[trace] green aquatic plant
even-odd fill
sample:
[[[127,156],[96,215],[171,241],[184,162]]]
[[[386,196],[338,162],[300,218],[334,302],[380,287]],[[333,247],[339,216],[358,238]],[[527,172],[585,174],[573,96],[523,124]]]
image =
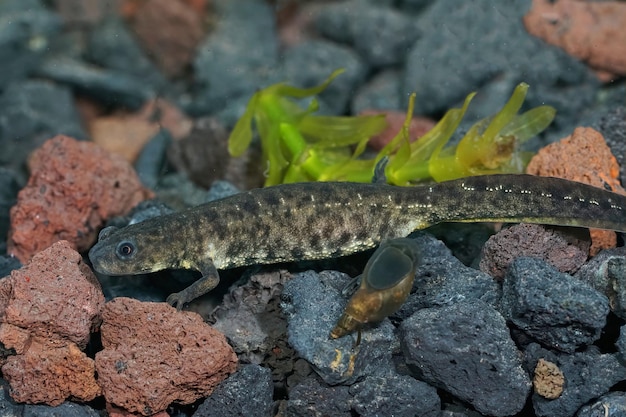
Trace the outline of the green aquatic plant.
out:
[[[469,94],[461,108],[450,109],[430,131],[416,141],[410,142],[409,127],[413,113],[415,94],[411,95],[404,124],[396,136],[373,158],[364,158],[363,153],[370,138],[386,129],[385,115],[367,116],[326,116],[313,114],[319,107],[314,97],[325,89],[343,70],[336,70],[319,86],[303,89],[279,83],[259,91],[252,96],[245,112],[232,131],[229,140],[229,150],[232,156],[242,155],[253,139],[253,123],[259,135],[264,159],[267,164],[266,186],[282,183],[306,181],[347,181],[370,182],[377,162],[385,156],[389,158],[385,171],[388,182],[397,185],[408,185],[430,179],[440,181],[474,175],[522,172],[529,155],[520,151],[520,144],[544,130],[554,118],[555,110],[549,106],[540,106],[518,115],[529,86],[524,83],[519,84],[508,101],[497,114],[474,124],[456,146],[446,146],[462,120],[475,93]],[[301,107],[295,100],[312,98],[307,108]]]

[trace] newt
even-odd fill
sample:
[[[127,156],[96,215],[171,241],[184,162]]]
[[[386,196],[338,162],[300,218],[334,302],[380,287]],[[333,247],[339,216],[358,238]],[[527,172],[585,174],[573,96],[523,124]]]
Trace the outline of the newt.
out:
[[[607,229],[626,232],[626,197],[595,187],[562,179],[518,174],[502,174],[471,177],[416,187],[397,187],[381,183],[319,182],[284,184],[244,192],[172,214],[150,219],[118,229],[111,227],[103,229],[89,256],[95,270],[104,275],[131,275],[148,273],[166,269],[187,269],[199,271],[203,276],[187,288],[168,297],[167,302],[179,309],[186,303],[212,290],[219,282],[219,270],[241,266],[338,257],[373,248],[384,240],[407,236],[412,232],[442,222],[520,222]]]

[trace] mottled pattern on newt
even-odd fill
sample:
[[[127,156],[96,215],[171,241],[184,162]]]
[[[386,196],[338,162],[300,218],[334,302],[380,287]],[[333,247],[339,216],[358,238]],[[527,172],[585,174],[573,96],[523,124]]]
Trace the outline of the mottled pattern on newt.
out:
[[[89,254],[95,270],[106,275],[140,274],[171,268],[195,269],[201,272],[203,277],[187,289],[168,298],[169,303],[181,305],[211,290],[219,281],[217,270],[246,265],[336,257],[375,247],[384,239],[403,237],[414,231],[441,222],[474,222],[487,221],[522,222],[600,228],[626,231],[626,197],[594,187],[561,179],[520,175],[492,175],[465,178],[431,185],[414,187],[398,187],[377,183],[307,183],[287,184],[249,191],[169,215],[151,219],[116,230],[105,229]]]

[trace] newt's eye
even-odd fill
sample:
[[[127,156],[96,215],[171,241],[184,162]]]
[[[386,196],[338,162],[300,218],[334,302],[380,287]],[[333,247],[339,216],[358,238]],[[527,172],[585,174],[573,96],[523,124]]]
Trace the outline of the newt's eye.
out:
[[[118,258],[122,260],[126,260],[130,259],[135,256],[136,251],[136,247],[132,242],[126,241],[122,241],[117,245],[116,250],[116,254]]]

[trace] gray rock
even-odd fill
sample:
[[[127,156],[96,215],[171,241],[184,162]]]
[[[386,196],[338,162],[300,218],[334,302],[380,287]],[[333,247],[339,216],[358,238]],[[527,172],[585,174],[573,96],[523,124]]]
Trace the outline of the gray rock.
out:
[[[278,54],[278,42],[275,27],[274,13],[266,2],[258,0],[233,0],[214,2],[217,26],[200,45],[193,65],[194,67],[197,93],[193,102],[188,104],[189,110],[196,115],[213,113],[228,107],[231,101],[242,96],[250,97],[256,90],[276,82],[280,78],[276,73]]]
[[[22,265],[17,258],[9,256],[0,256],[0,278],[8,276],[13,270],[18,269],[22,267]]]
[[[616,348],[617,348],[619,353],[621,356],[623,362],[626,362],[626,326],[621,326],[620,329],[619,336],[615,343]]]
[[[0,240],[4,245],[10,226],[10,210],[15,204],[17,200],[17,195],[21,188],[17,180],[17,176],[13,170],[4,167],[0,167]]]
[[[369,110],[373,109],[380,110],[396,110],[401,109],[400,88],[401,84],[400,73],[394,70],[387,70],[376,75],[359,88],[351,102],[351,109],[353,114],[357,114],[365,110]]]
[[[140,108],[145,102],[157,95],[155,89],[144,82],[141,78],[115,70],[109,70],[90,65],[77,60],[65,58],[48,58],[36,71],[37,75],[69,86],[79,92],[105,104],[126,108],[133,110]]]
[[[16,403],[9,395],[10,390],[10,386],[6,380],[0,378],[0,414],[4,417],[23,417],[23,414],[25,405]],[[3,347],[0,349],[3,357],[4,357],[8,354]]]
[[[255,417],[266,417],[272,415],[273,401],[273,386],[271,373],[269,369],[256,365],[242,365],[238,371],[230,376],[218,386],[208,398],[200,405],[193,417],[217,416],[232,417],[246,416]]]
[[[54,38],[59,33],[61,26],[61,21],[59,17],[46,9],[40,1],[4,0],[0,3],[0,92],[8,86],[29,76],[38,66]]]
[[[501,311],[504,317],[523,332],[544,345],[566,352],[572,352],[582,346],[590,344],[599,338],[609,312],[608,299],[589,285],[557,270],[544,261],[538,259],[521,257],[516,259],[510,266],[504,278]]]
[[[626,393],[622,392],[611,392],[584,406],[576,413],[576,417],[626,417]]]
[[[423,308],[453,304],[465,300],[480,300],[494,307],[498,306],[501,291],[499,286],[491,276],[482,272],[464,265],[452,255],[450,251],[443,243],[427,233],[420,232],[413,235],[419,247],[421,259],[416,269],[416,275],[412,291],[407,300],[397,313],[393,317],[402,319],[410,316],[417,311]]]
[[[352,407],[360,417],[392,416],[397,417],[440,417],[441,402],[435,388],[425,383],[406,375],[391,374],[383,376],[368,376],[361,382],[355,384],[350,387],[350,392],[354,397]]]
[[[626,319],[626,283],[624,279],[626,275],[626,247],[620,247],[601,251],[587,263],[581,267],[579,271],[575,274],[576,278],[589,284],[594,288],[608,297],[611,310],[620,318]]]
[[[531,397],[535,412],[538,417],[571,417],[584,404],[608,392],[611,386],[626,378],[626,368],[622,365],[614,354],[601,354],[592,348],[586,351],[569,354],[555,353],[542,348],[537,344],[530,344],[525,351],[525,364],[528,370],[533,373],[539,359],[543,358],[557,365],[564,375],[565,381],[563,392],[557,399],[546,399],[535,393]]]
[[[490,106],[482,106],[480,118],[496,113],[519,82],[526,81],[531,87],[525,104],[530,107],[546,104],[556,107],[558,111],[555,122],[556,127],[566,127],[571,131],[571,125],[576,123],[576,117],[592,103],[598,82],[585,64],[568,55],[564,51],[528,34],[523,26],[522,18],[529,8],[530,1],[501,2],[493,0],[482,0],[460,3],[454,0],[439,0],[418,16],[418,26],[423,33],[410,50],[405,69],[404,92],[417,91],[416,114],[432,115],[459,104],[471,92],[481,88],[481,100]],[[500,83],[498,89],[489,91],[490,98],[483,94],[483,87],[493,82]],[[466,117],[471,119],[476,116],[471,108]]]
[[[351,279],[344,274],[333,271],[323,271],[318,274],[311,270],[294,276],[284,287],[281,306],[288,320],[288,341],[300,356],[309,362],[327,384],[350,384],[366,376],[388,371],[391,367],[391,353],[398,344],[393,327],[388,319],[363,331],[360,345],[355,347],[355,334],[332,340],[329,335],[343,311],[348,300],[341,296],[341,290]]]
[[[616,159],[620,168],[620,180],[622,185],[626,187],[626,107],[622,105],[613,109],[602,117],[599,123],[598,129],[602,134]]]
[[[70,402],[65,402],[58,406],[36,405],[25,405],[23,411],[22,417],[56,417],[60,416],[67,417],[99,417],[100,415],[98,412],[89,406]]]
[[[217,200],[231,196],[241,192],[236,186],[229,182],[221,180],[216,180],[218,181],[214,181],[207,193],[205,202],[209,202]]]
[[[417,378],[445,390],[458,398],[471,404],[481,413],[494,416],[507,416],[517,413],[523,408],[530,390],[530,379],[524,370],[516,347],[510,336],[504,319],[494,308],[481,301],[473,300],[460,302],[446,306],[422,309],[418,311],[400,325],[401,346],[407,363]]]
[[[6,89],[0,98],[0,155],[0,166],[14,169],[19,175],[25,177],[25,163],[27,155],[48,139],[58,134],[64,134],[79,139],[85,138],[85,134],[81,126],[81,121],[75,106],[71,91],[67,88],[49,82],[38,80],[29,80],[12,84]]]
[[[365,78],[367,69],[363,62],[356,53],[349,49],[327,41],[319,40],[308,40],[286,50],[283,55],[284,78],[292,85],[299,87],[309,87],[320,84],[335,70],[339,68],[345,68],[345,72],[340,75],[318,96],[320,100],[320,109],[321,113],[338,114],[344,114],[355,90],[361,85]]]
[[[303,417],[322,416],[345,417],[352,417],[351,407],[352,399],[346,386],[338,386],[330,387],[323,384],[314,379],[309,379],[294,387],[290,392],[289,399],[283,404],[281,412],[277,414],[286,417]]]
[[[118,18],[110,17],[97,25],[90,33],[86,50],[86,59],[100,67],[112,70],[138,78],[157,90],[165,86],[167,82],[165,78],[148,58],[144,50],[139,44],[124,22]]]
[[[361,0],[350,0],[323,6],[316,16],[316,28],[323,35],[332,40],[352,46],[356,51],[371,68],[377,68],[401,64],[406,58],[406,51],[416,40],[419,32],[414,20],[409,16],[391,8]]]
[[[165,129],[161,129],[143,148],[134,164],[134,167],[143,185],[148,188],[153,189],[157,186],[162,173],[166,165],[166,153],[168,148],[172,142],[171,134]]]

